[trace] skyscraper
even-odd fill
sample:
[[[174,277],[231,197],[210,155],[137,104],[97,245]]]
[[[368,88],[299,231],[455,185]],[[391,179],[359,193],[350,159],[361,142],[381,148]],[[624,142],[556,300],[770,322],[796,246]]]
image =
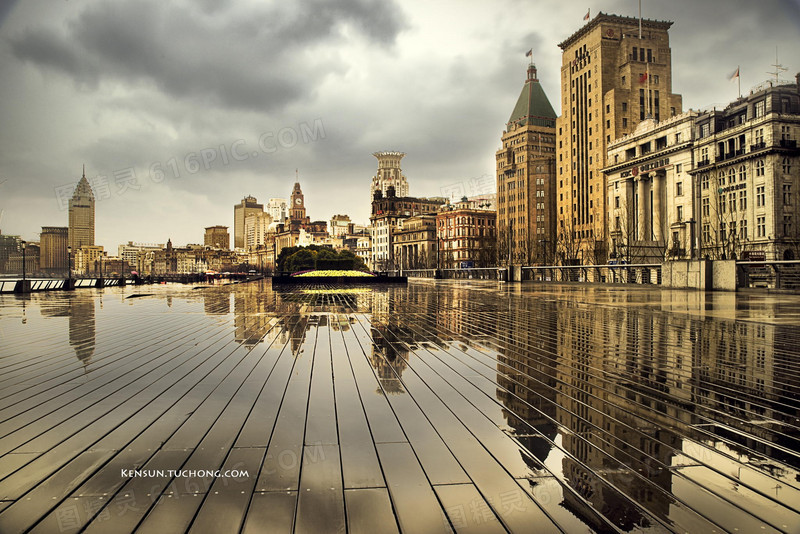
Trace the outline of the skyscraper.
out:
[[[528,68],[526,81],[502,136],[502,147],[496,152],[497,166],[497,198],[498,250],[500,263],[510,262],[514,264],[551,263],[553,259],[552,251],[555,243],[556,189],[555,177],[556,115],[538,79],[536,68],[532,63]]]
[[[400,197],[407,197],[409,193],[408,183],[400,168],[400,161],[406,154],[402,152],[385,151],[372,153],[378,160],[378,169],[376,174],[372,180],[370,194],[370,199],[374,199],[375,190],[380,190],[384,197],[388,196],[387,192],[389,187],[394,187],[395,196]]]
[[[234,248],[244,248],[245,244],[245,220],[248,215],[264,212],[263,204],[259,204],[255,197],[249,195],[242,199],[241,203],[234,205]]]
[[[671,54],[668,31],[673,22],[632,18],[601,13],[559,45],[562,50],[561,87],[561,115],[557,121],[558,187],[558,253],[564,263],[571,264],[605,263],[607,259],[606,232],[607,195],[605,178],[601,170],[605,165],[608,144],[625,134],[633,132],[640,121],[651,117],[657,121],[681,113],[681,96],[671,92]]]
[[[82,246],[94,246],[95,242],[95,200],[94,195],[85,174],[85,166],[82,177],[78,183],[75,191],[69,202],[68,244],[74,252]]]

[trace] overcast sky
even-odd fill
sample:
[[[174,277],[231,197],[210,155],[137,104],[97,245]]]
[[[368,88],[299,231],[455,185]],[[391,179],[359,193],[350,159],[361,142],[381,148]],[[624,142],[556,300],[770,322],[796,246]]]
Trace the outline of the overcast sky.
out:
[[[0,1],[0,230],[35,241],[42,226],[67,226],[65,191],[80,178],[83,163],[96,192],[96,240],[113,254],[124,241],[202,243],[204,226],[233,224],[233,205],[250,193],[266,204],[270,197],[289,197],[297,170],[311,220],[328,220],[334,213],[347,213],[355,222],[368,222],[370,181],[376,170],[375,150],[406,151],[403,167],[413,197],[479,192],[494,181],[494,153],[525,78],[526,51],[532,48],[542,83],[557,113],[560,109],[558,79],[561,57],[557,44],[580,28],[586,11],[637,16],[637,0],[566,2],[554,0],[445,2],[369,0],[267,2],[242,0],[129,1],[125,0]],[[789,81],[800,68],[800,0],[670,0],[643,0],[643,17],[672,21],[673,92],[682,94],[684,108],[701,108],[736,98],[736,84],[727,78],[740,64],[742,92],[769,78],[777,47]]]

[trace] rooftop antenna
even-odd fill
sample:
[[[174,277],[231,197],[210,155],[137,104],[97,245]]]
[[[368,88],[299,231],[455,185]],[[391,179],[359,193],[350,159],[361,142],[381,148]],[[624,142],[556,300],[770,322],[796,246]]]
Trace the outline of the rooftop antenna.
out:
[[[770,66],[775,67],[775,70],[771,72],[766,73],[775,76],[775,84],[777,85],[779,82],[779,77],[781,73],[787,70],[784,66],[779,63],[778,58],[778,46],[776,46],[776,58],[775,63]]]

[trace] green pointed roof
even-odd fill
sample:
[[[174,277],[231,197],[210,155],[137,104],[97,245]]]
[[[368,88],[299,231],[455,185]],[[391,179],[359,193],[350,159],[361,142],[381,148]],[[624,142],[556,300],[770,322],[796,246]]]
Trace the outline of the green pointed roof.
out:
[[[509,127],[512,123],[522,126],[529,124],[547,127],[555,127],[556,114],[536,76],[536,66],[530,65],[528,69],[528,75],[527,79],[508,122]]]

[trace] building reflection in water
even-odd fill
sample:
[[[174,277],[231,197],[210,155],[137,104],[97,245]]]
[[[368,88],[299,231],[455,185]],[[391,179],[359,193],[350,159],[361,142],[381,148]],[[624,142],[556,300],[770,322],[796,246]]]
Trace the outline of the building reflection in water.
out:
[[[509,328],[498,364],[498,398],[508,409],[508,424],[531,455],[542,461],[551,449],[557,421],[563,455],[560,475],[575,492],[565,492],[563,505],[591,525],[584,502],[624,531],[679,521],[702,528],[713,523],[733,528],[735,520],[743,529],[760,529],[762,522],[750,516],[740,518],[738,485],[747,479],[748,491],[774,497],[761,499],[765,507],[783,503],[784,519],[790,522],[800,502],[785,503],[774,495],[784,485],[796,485],[798,474],[800,388],[791,346],[791,327],[727,320],[706,320],[688,315],[641,311],[639,303],[619,302],[612,305],[592,306],[561,301],[556,308],[544,301],[536,302],[532,312],[522,300],[506,318]],[[727,488],[715,490],[719,499],[712,509],[699,513],[692,509],[707,493],[708,479]],[[788,488],[789,495],[797,496],[795,488]],[[729,474],[735,465],[738,476]]]
[[[229,314],[231,310],[231,293],[228,291],[213,290],[216,288],[211,288],[209,289],[203,289],[201,294],[202,296],[204,311],[207,315],[216,315],[220,316]],[[247,299],[247,295],[253,293],[251,291],[244,294],[244,299]]]
[[[55,299],[48,299],[41,303],[40,311],[42,316],[47,318],[66,317],[68,321],[68,340],[78,359],[86,370],[95,352],[96,334],[96,328],[95,313],[96,299],[94,295],[76,291]]]

